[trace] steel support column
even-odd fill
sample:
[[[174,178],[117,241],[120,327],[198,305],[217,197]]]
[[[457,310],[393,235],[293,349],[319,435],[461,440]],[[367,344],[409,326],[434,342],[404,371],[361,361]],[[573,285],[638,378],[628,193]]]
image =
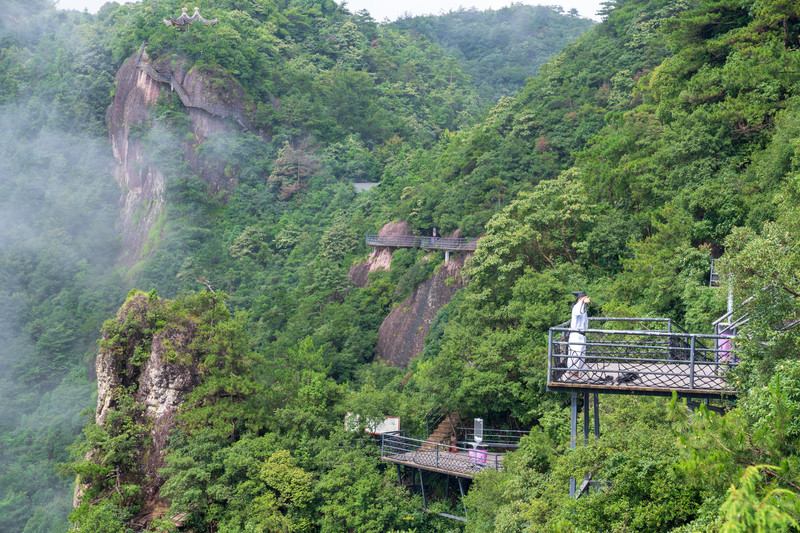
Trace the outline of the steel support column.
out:
[[[589,420],[590,398],[590,393],[585,391],[584,396],[583,406],[584,416],[584,426],[583,430],[584,436],[584,446],[588,446],[589,440]]]
[[[577,399],[578,397],[577,393],[571,393],[571,438],[570,449],[575,449],[577,437],[577,419],[578,415],[577,410]],[[570,497],[575,498],[575,493],[576,481],[574,477],[570,477]]]
[[[462,482],[462,478],[459,476],[458,478],[457,476],[461,498],[461,499],[464,510],[465,518],[467,513],[466,505],[464,500],[465,494],[463,488]]]
[[[423,499],[423,510],[427,510],[426,496],[425,491],[422,469],[417,469],[419,473],[420,484],[421,492]]]
[[[596,392],[594,395],[593,407],[594,407],[594,427],[595,441],[599,440],[600,436],[599,411],[599,402],[598,395]]]
[[[577,393],[571,393],[571,438],[570,449],[574,449],[576,447],[577,431]]]

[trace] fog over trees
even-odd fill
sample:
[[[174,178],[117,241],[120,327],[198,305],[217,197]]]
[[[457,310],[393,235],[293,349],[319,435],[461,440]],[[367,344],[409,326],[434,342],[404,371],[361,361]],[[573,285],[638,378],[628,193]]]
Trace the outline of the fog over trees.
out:
[[[52,1],[0,1],[0,409],[0,531],[177,531],[179,525],[194,531],[796,531],[800,522],[798,264],[800,7],[779,0],[619,0],[607,4],[598,25],[555,9],[516,5],[490,12],[463,11],[382,24],[328,0],[207,0],[198,6],[217,25],[166,26],[185,6],[176,0],[106,3],[96,15],[58,10]],[[708,333],[729,302],[750,318],[734,341],[740,365],[724,372],[737,400],[718,398],[691,411],[682,398],[601,395],[602,437],[570,451],[570,398],[547,390],[547,328],[566,321],[577,290],[591,294],[590,316],[664,317],[693,333]],[[478,473],[463,500],[443,477],[426,476],[426,499],[385,461],[371,436],[344,428],[347,412],[367,421],[397,416],[407,436],[425,438],[425,414],[433,408],[484,419],[488,427],[525,430],[519,448],[506,454],[502,470]],[[439,276],[454,297],[418,330],[427,333],[422,351],[403,369],[376,358],[380,326],[390,317],[413,312],[415,290]],[[481,237],[473,258],[443,267],[444,252],[413,247],[391,251],[391,269],[374,269],[363,237],[399,220],[414,235]],[[166,422],[147,414],[147,371],[158,363],[167,376],[189,376]],[[175,76],[198,98],[242,110],[242,122],[186,107],[177,93],[134,64],[141,49],[147,66]],[[576,499],[569,497],[569,480],[587,475],[609,483]],[[130,106],[124,120],[107,123],[110,105]],[[713,258],[724,285],[707,284]],[[99,393],[94,361],[100,356],[105,387]],[[114,78],[124,65],[133,76],[127,85]],[[122,168],[122,147],[139,158]],[[352,183],[381,182],[358,195]],[[152,95],[126,101],[120,90]]]

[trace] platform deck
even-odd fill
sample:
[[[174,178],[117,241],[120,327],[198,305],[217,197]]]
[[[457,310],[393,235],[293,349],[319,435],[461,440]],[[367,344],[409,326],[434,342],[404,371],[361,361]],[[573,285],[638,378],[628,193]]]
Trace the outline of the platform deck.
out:
[[[477,474],[487,469],[502,470],[502,464],[503,456],[499,457],[497,465],[480,464],[473,461],[465,451],[460,451],[455,453],[447,452],[437,458],[435,452],[425,451],[412,451],[403,453],[391,454],[382,456],[381,460],[393,463],[439,473],[453,475],[460,477],[471,479]]]
[[[399,432],[382,434],[381,460],[414,468],[471,479],[477,474],[488,469],[501,471],[504,454],[481,449],[476,450],[471,447],[459,447],[420,440],[406,437]]]

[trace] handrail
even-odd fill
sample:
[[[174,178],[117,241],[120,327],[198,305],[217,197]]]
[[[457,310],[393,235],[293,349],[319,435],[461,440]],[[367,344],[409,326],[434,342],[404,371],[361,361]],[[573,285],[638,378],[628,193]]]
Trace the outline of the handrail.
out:
[[[583,342],[569,342],[569,333],[573,332],[567,322],[550,328],[548,339],[548,389],[588,385],[614,389],[645,389],[651,393],[668,394],[673,390],[695,393],[718,392],[736,394],[728,387],[726,374],[738,364],[734,339],[729,335],[675,332],[667,330],[586,328],[577,332],[584,335]],[[589,317],[596,321],[621,321],[613,317]],[[666,319],[631,319],[622,321],[661,321],[673,325]],[[576,346],[584,346],[583,354]]]
[[[664,331],[671,332],[673,326],[678,326],[674,324],[671,319],[667,318],[636,317],[588,317],[588,321],[617,322],[635,322],[644,323],[651,322],[666,323],[666,330],[651,330],[654,331]],[[569,320],[553,327],[561,328],[565,327],[569,328],[570,322]]]
[[[528,435],[529,431],[484,428],[482,440],[480,446],[495,447],[514,448],[518,447],[521,438]],[[474,427],[458,427],[456,431],[463,432],[464,436],[464,444],[474,442]]]
[[[443,406],[439,405],[440,406],[432,408],[425,414],[426,430],[426,439],[430,437],[433,427],[433,431],[445,418],[447,413]]]
[[[475,251],[477,247],[478,238],[443,237],[402,235],[390,235],[366,234],[366,244],[372,246],[404,247],[432,249],[439,249],[449,251]]]
[[[381,445],[381,454],[384,459],[397,462],[412,463],[420,467],[470,475],[486,470],[501,470],[504,455],[470,447],[447,445],[406,437],[393,432],[382,434]]]

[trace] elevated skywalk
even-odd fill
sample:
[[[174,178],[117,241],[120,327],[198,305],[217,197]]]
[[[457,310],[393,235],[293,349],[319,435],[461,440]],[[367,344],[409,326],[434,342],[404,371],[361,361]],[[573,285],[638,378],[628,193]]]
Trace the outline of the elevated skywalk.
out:
[[[477,238],[471,239],[452,237],[439,237],[404,235],[388,235],[366,234],[366,244],[370,246],[420,248],[433,250],[454,251],[475,251],[478,240]]]
[[[589,317],[590,329],[584,330],[586,350],[582,367],[569,357],[569,322],[550,328],[548,354],[548,391],[660,395],[670,397],[674,391],[681,397],[715,398],[736,396],[737,392],[728,383],[728,375],[738,364],[732,337],[724,334],[699,334],[675,331],[676,327],[669,319]]]
[[[406,437],[399,432],[382,434],[381,453],[381,460],[418,469],[470,479],[484,470],[502,470],[502,465],[504,454],[491,452],[484,450],[476,450],[468,446],[462,446],[448,445]]]
[[[171,72],[167,74],[159,72],[153,68],[150,64],[142,61],[146,42],[142,44],[135,63],[136,68],[145,73],[154,80],[163,83],[169,83],[172,90],[175,91],[184,106],[188,108],[195,108],[200,109],[212,115],[227,118],[233,118],[243,129],[249,129],[246,123],[246,118],[240,111],[223,106],[210,104],[211,103],[198,99],[192,98],[181,84],[174,76]]]

